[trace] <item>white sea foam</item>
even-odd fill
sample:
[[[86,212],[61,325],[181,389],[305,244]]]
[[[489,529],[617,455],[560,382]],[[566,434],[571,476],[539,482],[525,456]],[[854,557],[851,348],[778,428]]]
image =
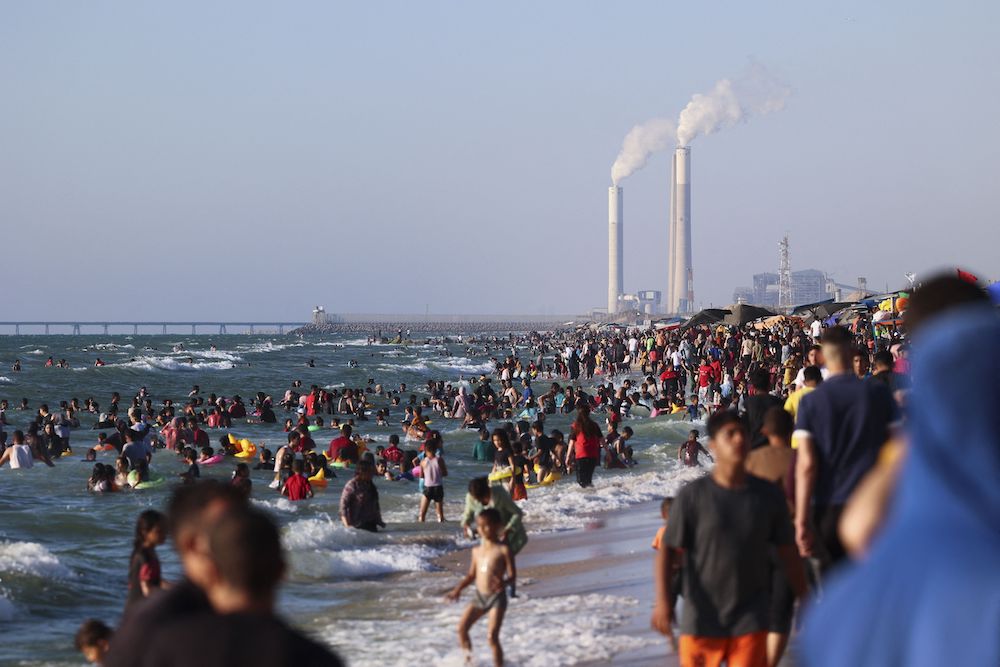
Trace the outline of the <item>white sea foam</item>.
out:
[[[5,376],[0,376],[0,383],[11,383],[14,381],[13,380]]]
[[[84,351],[105,351],[128,350],[135,349],[134,345],[130,344],[120,345],[112,343],[99,343],[84,348]]]
[[[252,499],[252,501],[256,506],[279,512],[290,513],[296,513],[298,509],[297,505],[293,502],[284,497],[280,497],[273,500],[266,500]]]
[[[612,475],[594,475],[594,488],[582,489],[573,480],[567,479],[554,485],[529,490],[528,499],[519,503],[526,514],[526,520],[533,529],[542,530],[581,526],[587,523],[589,515],[620,509],[633,505],[675,495],[683,485],[703,475],[704,469],[681,466],[671,460],[663,467],[641,473],[636,469]]]
[[[0,542],[0,573],[15,574],[52,579],[62,579],[70,576],[70,571],[60,562],[58,558],[42,545],[34,542],[6,542]]]
[[[229,361],[200,361],[188,362],[186,358],[194,354],[179,356],[140,356],[126,362],[107,364],[106,368],[111,367],[128,368],[140,370],[159,371],[182,371],[225,370],[231,369],[234,365]]]
[[[431,561],[441,555],[442,551],[423,544],[407,544],[393,542],[391,536],[345,528],[328,517],[295,521],[286,528],[283,535],[283,542],[290,555],[293,572],[301,576],[312,578],[350,578],[380,575],[399,572],[427,571],[431,569]]]
[[[185,350],[184,354],[191,356],[212,359],[216,359],[234,362],[240,362],[244,359],[234,351],[218,350]]]
[[[506,662],[523,667],[550,667],[607,661],[616,653],[658,643],[657,639],[622,635],[615,630],[627,619],[627,612],[638,604],[634,598],[593,594],[532,599],[523,593],[516,602],[511,603],[501,633]],[[459,667],[465,664],[463,654],[458,648],[454,629],[466,606],[462,604],[452,605],[430,602],[422,612],[407,612],[392,620],[358,620],[340,619],[321,632],[325,641],[346,655],[352,656],[352,664],[358,666],[427,664]],[[474,626],[471,633],[474,650],[472,665],[492,665],[492,657],[485,637],[487,624],[484,620]],[[410,634],[415,626],[420,628],[420,640],[408,643],[404,652],[397,643],[372,641],[373,637],[398,637]],[[539,642],[540,631],[544,636],[544,648]]]
[[[26,353],[26,354],[39,355],[43,355],[47,353],[44,350],[40,349],[34,349],[27,352]]]

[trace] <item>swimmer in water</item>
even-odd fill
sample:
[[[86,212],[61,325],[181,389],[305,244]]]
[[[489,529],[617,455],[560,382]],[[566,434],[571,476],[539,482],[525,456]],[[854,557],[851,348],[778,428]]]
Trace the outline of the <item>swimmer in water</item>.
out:
[[[476,521],[482,544],[472,549],[470,568],[466,576],[446,597],[450,601],[457,602],[463,589],[475,581],[474,598],[461,618],[458,628],[460,644],[470,662],[472,648],[469,632],[470,627],[484,616],[489,614],[488,640],[494,657],[494,664],[499,667],[503,664],[503,651],[499,638],[500,632],[507,606],[506,586],[515,584],[516,578],[516,567],[510,547],[498,541],[502,525],[500,514],[496,509],[486,508],[478,515]]]

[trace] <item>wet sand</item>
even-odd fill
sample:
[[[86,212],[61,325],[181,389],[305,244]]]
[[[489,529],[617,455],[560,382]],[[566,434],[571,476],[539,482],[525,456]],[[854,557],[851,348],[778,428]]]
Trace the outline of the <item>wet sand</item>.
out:
[[[633,667],[674,666],[678,663],[665,638],[651,630],[649,621],[653,603],[652,569],[654,552],[651,547],[653,536],[662,523],[658,503],[645,503],[622,511],[596,516],[582,529],[532,536],[517,559],[519,592],[532,597],[554,597],[571,594],[602,594],[635,599],[638,604],[610,611],[622,614],[624,621],[617,629],[618,636],[634,638],[636,649],[617,653],[609,664]],[[468,550],[448,553],[437,561],[437,565],[462,575],[468,566]]]

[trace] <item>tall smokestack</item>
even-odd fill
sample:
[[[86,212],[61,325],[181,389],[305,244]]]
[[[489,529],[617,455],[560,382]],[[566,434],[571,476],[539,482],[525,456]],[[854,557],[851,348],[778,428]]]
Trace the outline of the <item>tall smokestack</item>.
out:
[[[617,313],[623,288],[623,230],[622,226],[623,222],[623,203],[622,188],[613,185],[609,190],[609,239],[608,308],[608,313],[613,314]]]
[[[667,308],[668,312],[676,314],[686,314],[692,311],[694,302],[691,239],[690,200],[690,147],[676,147],[673,157],[669,233],[670,243]]]

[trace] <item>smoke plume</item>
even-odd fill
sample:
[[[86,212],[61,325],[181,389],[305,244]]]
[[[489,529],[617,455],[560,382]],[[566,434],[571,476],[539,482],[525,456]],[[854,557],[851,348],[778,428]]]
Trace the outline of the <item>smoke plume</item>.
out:
[[[612,167],[611,174],[613,183],[616,187],[620,181],[645,166],[647,161],[652,154],[670,148],[676,140],[676,125],[672,120],[664,118],[657,118],[635,126],[628,133],[625,138],[620,152]]]
[[[686,147],[699,135],[707,135],[747,120],[751,117],[781,110],[791,92],[790,88],[772,75],[760,64],[752,64],[744,74],[735,80],[721,79],[709,93],[695,94],[680,114],[677,126],[677,144]]]
[[[760,64],[752,63],[745,72],[735,79],[721,79],[708,93],[696,93],[680,114],[677,123],[665,118],[657,118],[635,126],[628,133],[611,171],[612,180],[615,185],[645,165],[651,155],[677,145],[688,146],[698,135],[707,135],[747,120],[751,117],[781,110],[791,92],[791,88],[772,75]]]

